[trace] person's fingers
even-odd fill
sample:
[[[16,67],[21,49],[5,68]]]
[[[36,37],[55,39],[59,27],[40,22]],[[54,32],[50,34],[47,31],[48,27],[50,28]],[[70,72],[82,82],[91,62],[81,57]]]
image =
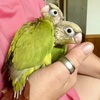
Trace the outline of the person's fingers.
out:
[[[79,44],[68,44],[67,47],[67,52],[71,52],[69,51],[74,48],[74,47],[78,45]]]
[[[77,68],[88,55],[91,54],[94,48],[93,44],[89,42],[84,42],[86,43],[82,43],[78,45],[77,45],[72,49],[70,51],[66,56],[72,63],[72,64]]]
[[[65,91],[69,89],[76,83],[77,77],[78,68],[85,58],[87,58],[89,54],[91,54],[94,48],[93,44],[88,42],[86,42],[81,44],[74,46],[76,45],[73,46],[74,48],[70,50],[70,51],[66,56],[67,58],[72,64],[75,68],[75,70],[70,76],[70,78],[66,79],[65,86],[64,84],[63,92],[64,90],[66,94],[67,91]],[[70,72],[69,73],[70,75]]]

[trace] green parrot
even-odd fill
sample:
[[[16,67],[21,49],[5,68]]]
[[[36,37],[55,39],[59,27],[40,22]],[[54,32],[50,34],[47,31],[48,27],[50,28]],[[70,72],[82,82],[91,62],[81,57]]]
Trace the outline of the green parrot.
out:
[[[21,94],[29,75],[31,75],[34,71],[46,66],[58,60],[59,58],[60,57],[66,53],[66,49],[65,44],[70,43],[78,43],[77,39],[76,38],[78,33],[81,33],[81,30],[78,25],[75,24],[71,22],[63,21],[63,15],[61,11],[58,7],[53,4],[49,3],[51,4],[46,5],[41,11],[43,15],[44,16],[40,18],[33,22],[28,22],[23,25],[17,32],[14,37],[11,43],[11,45],[9,49],[6,61],[6,63],[5,67],[8,68],[9,72],[9,78],[12,82],[12,84],[14,92],[14,98],[18,99]]]
[[[54,32],[54,42],[55,46],[53,47],[52,54],[52,63],[58,60],[67,53],[67,44],[76,43],[81,43],[82,39],[82,31],[80,27],[76,24],[72,22],[68,21],[61,21],[61,22],[57,24],[54,30],[55,34]]]
[[[54,44],[54,28],[62,19],[63,21],[63,15],[60,9],[55,5],[51,3],[50,3],[41,9],[42,17],[37,19],[33,22],[28,22],[23,25],[16,33],[12,41],[7,55],[6,62],[4,69],[8,70],[9,74],[9,80],[13,81],[12,82],[12,86],[14,91],[14,98],[16,98],[18,99],[21,94],[24,87],[27,79],[29,75],[35,71],[36,70],[47,65],[51,64],[51,52],[53,48]]]

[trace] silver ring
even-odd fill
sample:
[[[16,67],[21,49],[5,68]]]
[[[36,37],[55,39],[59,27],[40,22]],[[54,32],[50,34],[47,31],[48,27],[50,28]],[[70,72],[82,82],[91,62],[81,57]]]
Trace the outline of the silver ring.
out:
[[[75,68],[73,64],[65,57],[61,57],[59,60],[60,62],[64,64],[67,69],[69,70],[70,74],[72,74],[75,70]]]

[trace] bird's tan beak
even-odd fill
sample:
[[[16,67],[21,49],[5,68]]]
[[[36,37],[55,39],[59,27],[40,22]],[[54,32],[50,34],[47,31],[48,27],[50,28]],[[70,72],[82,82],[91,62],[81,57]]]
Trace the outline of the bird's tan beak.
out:
[[[48,12],[50,8],[49,5],[44,6],[41,10],[41,13],[47,13]]]
[[[76,34],[73,38],[72,36],[73,43],[81,43],[82,39],[82,33],[80,33]]]

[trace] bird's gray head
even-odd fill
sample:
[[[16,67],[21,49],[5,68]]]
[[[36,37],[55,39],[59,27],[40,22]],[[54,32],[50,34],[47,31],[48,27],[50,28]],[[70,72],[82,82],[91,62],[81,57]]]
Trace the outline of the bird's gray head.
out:
[[[54,25],[58,24],[60,21],[61,20],[63,20],[64,19],[63,14],[59,7],[58,7],[55,5],[51,3],[47,4],[49,5],[44,6],[41,10],[42,15],[45,16],[50,16],[52,19]]]
[[[55,36],[55,45],[59,44],[63,45],[61,44],[75,43],[80,43],[82,40],[82,31],[80,27],[76,24],[72,22],[66,21],[60,21],[62,22],[58,24],[55,28],[55,34],[54,32]]]

